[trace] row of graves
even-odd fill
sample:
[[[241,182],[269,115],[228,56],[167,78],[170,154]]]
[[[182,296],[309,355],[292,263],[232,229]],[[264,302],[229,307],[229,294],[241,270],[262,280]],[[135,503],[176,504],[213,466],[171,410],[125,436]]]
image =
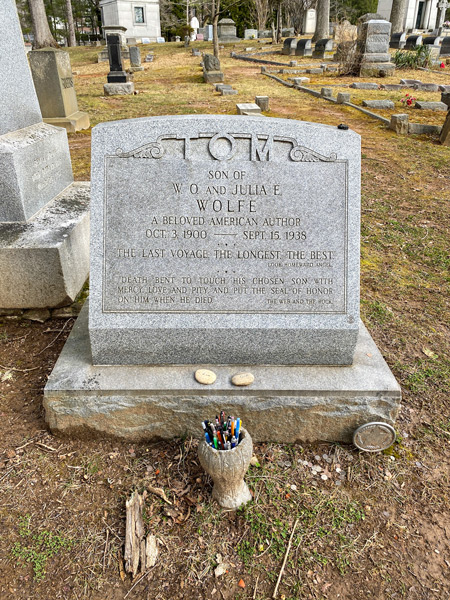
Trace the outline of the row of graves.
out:
[[[359,313],[361,137],[351,130],[314,123],[256,116],[187,115],[151,117],[103,123],[92,129],[92,184],[73,183],[66,131],[43,122],[25,52],[14,0],[4,0],[0,6],[0,18],[7,25],[0,40],[0,78],[7,83],[2,97],[3,117],[0,127],[0,235],[1,309],[63,306],[73,300],[90,272],[90,295],[45,386],[44,403],[46,419],[51,431],[74,436],[101,435],[130,440],[156,439],[199,434],[199,424],[207,413],[239,414],[255,441],[295,442],[301,440],[330,440],[348,442],[361,426],[366,430],[365,449],[372,450],[390,446],[401,395],[399,386],[362,321]],[[194,375],[204,365],[216,376],[201,381]],[[231,377],[239,369],[251,372],[252,377]]]

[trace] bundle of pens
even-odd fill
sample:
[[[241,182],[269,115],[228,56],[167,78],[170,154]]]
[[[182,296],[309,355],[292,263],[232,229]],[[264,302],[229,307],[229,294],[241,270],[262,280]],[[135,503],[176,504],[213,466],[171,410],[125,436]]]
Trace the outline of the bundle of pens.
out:
[[[225,417],[225,412],[221,410],[220,417],[216,415],[215,424],[206,419],[202,424],[205,436],[206,443],[217,450],[229,450],[236,447],[242,439],[241,426],[241,422],[239,418],[236,419],[230,416]]]

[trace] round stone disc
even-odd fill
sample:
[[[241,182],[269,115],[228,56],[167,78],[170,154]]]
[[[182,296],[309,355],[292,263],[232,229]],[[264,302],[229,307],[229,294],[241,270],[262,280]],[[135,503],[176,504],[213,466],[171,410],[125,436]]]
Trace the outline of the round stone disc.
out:
[[[354,432],[353,439],[354,445],[361,450],[368,452],[376,452],[384,450],[390,447],[395,442],[396,434],[394,427],[389,424],[381,422],[371,422],[361,426]]]

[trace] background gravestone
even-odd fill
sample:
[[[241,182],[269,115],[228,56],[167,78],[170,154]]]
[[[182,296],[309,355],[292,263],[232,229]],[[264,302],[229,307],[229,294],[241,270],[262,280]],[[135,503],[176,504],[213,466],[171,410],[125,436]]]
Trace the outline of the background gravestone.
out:
[[[53,307],[70,303],[75,298],[88,276],[89,188],[86,183],[73,183],[73,179],[66,131],[43,122],[27,59],[14,0],[3,0],[0,4],[0,21],[4,29],[0,38],[0,79],[2,86],[0,97],[0,220],[0,308],[32,308]]]
[[[88,113],[79,111],[74,85],[69,53],[51,48],[28,52],[28,54],[32,75],[44,122],[57,126],[64,127],[69,133],[89,128],[90,124]]]
[[[136,71],[140,71],[144,70],[144,68],[141,64],[141,58],[140,49],[136,46],[130,46],[129,50],[130,54],[130,64],[132,72]]]
[[[226,43],[235,42],[241,40],[236,35],[236,27],[235,23],[232,19],[228,18],[222,18],[218,23],[218,35],[220,43]]]
[[[107,76],[107,82],[104,86],[104,91],[105,95],[125,95],[134,93],[134,83],[130,80],[132,76],[125,72],[123,68],[121,51],[120,38],[116,35],[107,35],[108,47],[108,51],[110,70]]]
[[[256,440],[294,441],[301,439],[350,440],[356,427],[370,420],[394,421],[400,398],[399,387],[359,318],[360,138],[355,132],[317,124],[261,117],[194,115],[137,119],[99,124],[92,132],[92,190],[91,283],[89,298],[45,389],[46,418],[52,430],[69,433],[94,431],[131,439],[165,437],[194,432],[207,404],[213,411],[218,405],[241,416]],[[216,382],[207,389],[194,379],[194,371],[205,363],[217,373]],[[244,366],[254,375],[254,383],[244,391],[234,387],[230,377]]]
[[[390,61],[389,45],[390,41],[391,23],[384,20],[369,20],[359,24],[358,29],[357,52],[359,53],[360,67],[360,75],[365,76],[378,76],[392,74],[395,69],[395,65]]]

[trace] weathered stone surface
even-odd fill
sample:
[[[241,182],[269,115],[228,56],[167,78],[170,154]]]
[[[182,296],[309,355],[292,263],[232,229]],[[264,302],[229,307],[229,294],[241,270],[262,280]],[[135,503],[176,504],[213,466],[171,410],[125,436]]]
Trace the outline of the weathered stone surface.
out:
[[[121,95],[126,95],[133,94],[135,90],[134,82],[128,81],[129,82],[117,83],[107,83],[103,85],[104,91],[105,96]]]
[[[308,70],[307,68],[305,72],[309,74],[323,74],[323,68],[309,68]]]
[[[213,384],[216,380],[217,378],[216,374],[212,371],[207,369],[197,369],[195,372],[194,376],[197,382],[198,382],[204,385],[209,385]]]
[[[291,120],[204,115],[150,118],[101,124],[94,129],[92,150],[93,204],[90,332],[94,364],[218,363],[226,356],[228,363],[325,364],[350,364],[357,337],[359,309],[359,136],[351,131]],[[245,236],[239,219],[231,230],[228,211],[237,209],[260,234]],[[152,178],[152,224],[142,220],[142,208],[148,201],[148,178]],[[154,279],[156,275],[170,278],[159,294]],[[177,238],[169,239],[166,233],[170,219],[174,220]],[[279,240],[271,239],[271,231],[280,216]],[[191,218],[183,224],[179,220],[178,205],[183,207],[183,215]],[[222,234],[236,234],[232,247]],[[301,246],[291,236],[303,238]],[[211,180],[211,170],[219,174]],[[302,221],[294,220],[301,211]]]
[[[441,102],[445,104],[449,109],[450,107],[450,88],[449,91],[446,91],[442,92],[441,97]]]
[[[203,64],[204,70],[208,71],[220,71],[221,68],[220,61],[218,58],[211,54],[210,54],[205,53],[203,57]]]
[[[351,96],[350,93],[342,92],[338,92],[336,101],[338,105],[339,104],[342,104],[350,101]]]
[[[236,106],[237,114],[250,113],[259,114],[261,113],[261,109],[259,105],[255,103],[238,103],[240,104],[236,104]]]
[[[443,92],[444,93],[450,93],[450,85],[439,85],[439,91]]]
[[[367,90],[371,90],[378,89],[378,84],[370,82],[353,82],[350,86],[350,88]]]
[[[282,51],[281,50],[282,55],[295,55],[296,53],[296,48],[298,40],[298,38],[290,37],[284,40]]]
[[[222,88],[220,91],[220,92],[222,96],[233,95],[237,95],[239,91],[231,88]]]
[[[88,183],[74,183],[47,205],[26,223],[0,223],[0,307],[9,308],[40,308],[61,306],[73,302],[89,274],[89,201],[90,189]]]
[[[322,87],[321,90],[321,96],[326,97],[332,97],[333,95],[333,89],[330,87]]]
[[[200,442],[198,448],[198,455],[201,465],[214,481],[212,496],[222,507],[229,509],[236,509],[252,500],[252,496],[244,478],[249,466],[253,453],[253,447],[252,440],[248,432],[242,427],[242,439],[238,446],[232,449],[223,451],[217,450],[208,445],[204,439]]]
[[[385,77],[392,76],[395,70],[395,63],[380,63],[376,62],[372,63],[366,62],[361,65],[360,72],[360,76],[365,77]]]
[[[80,111],[76,111],[78,112],[73,113],[68,117],[45,118],[45,123],[52,125],[56,127],[62,127],[69,133],[74,133],[81,130],[90,128],[90,121],[88,113]]]
[[[219,71],[208,71],[204,70],[203,73],[204,81],[208,83],[214,83],[223,82],[224,78],[224,76],[223,72]]]
[[[440,50],[440,56],[443,57],[450,56],[450,36],[447,36],[443,38]]]
[[[215,85],[215,89],[216,91],[220,91],[222,89],[232,89],[232,86],[229,84],[221,83],[219,83]]]
[[[296,85],[304,85],[311,82],[309,77],[296,77],[298,78],[294,78],[293,80]]]
[[[408,86],[421,85],[422,82],[420,80],[412,79],[401,79],[400,82],[400,84]]]
[[[236,367],[214,366],[218,381],[210,388],[197,383],[192,376],[195,366],[189,365],[148,367],[138,366],[97,367],[92,365],[88,331],[88,309],[86,305],[76,323],[49,379],[44,392],[44,405],[47,422],[53,433],[78,437],[109,436],[130,441],[170,438],[185,435],[202,436],[197,423],[224,408],[226,414],[238,414],[256,441],[296,442],[321,440],[351,442],[354,429],[370,421],[384,421],[393,424],[399,410],[400,388],[365,327],[361,324],[353,365],[348,367],[300,366],[250,366],[256,382],[238,394],[229,377]]]
[[[220,43],[228,43],[235,42],[241,40],[236,35],[236,26],[234,21],[230,18],[222,18],[218,23],[218,35]]]
[[[298,56],[312,56],[312,47],[311,40],[309,39],[299,39],[295,47],[295,55]]]
[[[33,79],[44,121],[55,126],[65,127],[67,131],[73,132],[88,128],[90,124],[88,114],[79,110],[74,85],[69,53],[51,48],[46,48],[41,50],[31,51],[28,55]]]
[[[54,197],[72,183],[73,179],[66,131],[41,122],[0,136],[0,215],[0,222],[26,221],[34,215]]]
[[[254,378],[255,379],[253,374],[249,372],[242,372],[234,375],[231,380],[232,384],[236,386],[246,386],[250,385],[254,382]]]
[[[129,50],[130,54],[130,66],[136,68],[141,66],[141,57],[139,48],[136,46],[130,46]]]
[[[325,38],[317,41],[315,45],[314,49],[312,53],[312,57],[322,59],[329,53],[333,51],[333,43],[334,43],[332,39]]]
[[[36,93],[31,76],[24,46],[23,37],[14,0],[1,0],[0,5],[0,21],[2,29],[0,37],[0,80],[1,84],[0,101],[0,136],[9,132],[13,132],[42,122],[42,117]],[[4,195],[0,189],[0,196]]]
[[[415,47],[423,45],[422,39],[422,35],[411,35],[407,38],[404,49],[409,50],[413,50]]]
[[[393,109],[395,105],[393,101],[392,100],[388,100],[384,99],[386,100],[363,100],[362,103],[363,106],[374,109]]]
[[[269,96],[256,96],[255,99],[255,103],[260,107],[261,111],[265,112],[269,111]]]
[[[440,135],[440,142],[442,145],[449,146],[450,144],[450,111],[447,115],[446,119],[442,128]]]
[[[442,111],[448,111],[448,105],[442,102],[420,101],[416,101],[415,104],[415,108],[423,110]]]
[[[409,87],[401,84],[400,84],[380,84],[380,89],[383,89],[387,91],[398,91],[406,88]]]
[[[414,85],[414,89],[419,90],[434,92],[438,92],[439,88],[438,84],[432,83],[422,83]]]
[[[406,43],[406,33],[393,33],[390,39],[389,47],[393,49],[403,49]]]
[[[413,134],[441,134],[441,127],[437,126],[424,124],[420,123],[409,123],[408,129],[408,133]]]
[[[409,114],[398,114],[396,115],[391,115],[390,123],[389,128],[394,131],[398,134],[408,134],[409,118]]]

